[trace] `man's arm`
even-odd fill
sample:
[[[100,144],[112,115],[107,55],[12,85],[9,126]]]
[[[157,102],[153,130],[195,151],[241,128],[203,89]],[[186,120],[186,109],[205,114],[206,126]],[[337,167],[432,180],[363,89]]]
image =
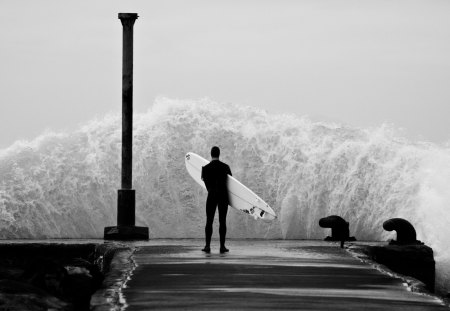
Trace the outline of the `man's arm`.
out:
[[[231,176],[232,176],[232,174],[229,166],[227,164],[227,172],[228,170],[227,174]]]
[[[207,189],[209,192],[207,181],[206,182],[205,177],[207,178],[204,173],[204,167],[202,167],[201,178],[204,182]]]

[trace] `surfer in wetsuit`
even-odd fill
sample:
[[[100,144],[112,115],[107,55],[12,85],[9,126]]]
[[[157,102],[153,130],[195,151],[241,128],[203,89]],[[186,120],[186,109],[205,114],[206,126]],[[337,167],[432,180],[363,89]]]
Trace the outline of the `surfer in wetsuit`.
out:
[[[220,150],[216,145],[211,150],[211,162],[202,168],[202,179],[206,186],[208,193],[206,204],[206,215],[207,217],[205,229],[205,236],[206,244],[202,251],[210,254],[210,244],[213,231],[213,224],[216,207],[218,207],[219,219],[220,251],[221,254],[229,251],[225,246],[226,228],[226,218],[229,202],[227,184],[227,175],[232,175],[231,171],[229,166],[219,160]]]

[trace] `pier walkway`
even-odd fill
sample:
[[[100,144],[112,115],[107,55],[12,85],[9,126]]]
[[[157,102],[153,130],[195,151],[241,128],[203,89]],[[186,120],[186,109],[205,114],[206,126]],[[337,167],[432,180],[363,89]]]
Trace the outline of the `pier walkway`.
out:
[[[134,256],[137,266],[123,293],[127,306],[126,311],[171,309],[186,310],[315,310],[450,310],[436,298],[421,294],[410,292],[402,280],[391,277],[358,260],[337,245],[319,241],[286,241],[232,240],[227,243],[230,253],[219,254],[218,245],[212,244],[212,254],[202,254],[203,240],[185,240],[155,240],[136,244],[139,248]]]

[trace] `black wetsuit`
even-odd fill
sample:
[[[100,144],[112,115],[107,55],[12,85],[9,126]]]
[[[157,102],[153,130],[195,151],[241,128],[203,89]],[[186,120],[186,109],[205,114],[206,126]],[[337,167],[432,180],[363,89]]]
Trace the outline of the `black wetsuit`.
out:
[[[211,162],[202,168],[202,178],[205,183],[208,193],[206,204],[206,214],[207,218],[205,230],[206,245],[209,247],[213,230],[213,222],[216,208],[218,205],[219,217],[219,231],[221,248],[225,246],[226,228],[226,218],[229,202],[227,184],[227,175],[232,175],[230,168],[228,165],[218,160],[212,160]]]

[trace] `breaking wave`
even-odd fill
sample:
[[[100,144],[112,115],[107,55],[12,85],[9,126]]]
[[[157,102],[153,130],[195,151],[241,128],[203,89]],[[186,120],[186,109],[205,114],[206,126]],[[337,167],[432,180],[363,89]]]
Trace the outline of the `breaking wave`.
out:
[[[135,115],[134,136],[133,186],[136,191],[136,223],[149,227],[151,237],[202,237],[204,230],[204,206],[206,194],[190,177],[184,167],[184,156],[189,150],[208,158],[210,147],[217,144],[222,150],[222,160],[230,165],[234,176],[268,202],[280,217],[271,224],[256,221],[252,218],[234,211],[229,211],[228,224],[230,237],[243,238],[264,238],[309,239],[322,238],[329,233],[318,226],[318,219],[333,214],[339,215],[350,221],[350,233],[361,240],[385,240],[394,236],[382,229],[382,222],[393,217],[406,218],[416,227],[418,238],[435,249],[438,271],[449,280],[450,252],[450,215],[448,211],[450,200],[450,148],[428,143],[412,143],[397,136],[394,130],[386,126],[373,129],[356,129],[335,124],[315,122],[292,115],[272,115],[256,108],[230,104],[219,104],[209,100],[187,101],[164,99],[159,99],[146,113]],[[30,142],[18,142],[0,152],[0,238],[76,238],[103,237],[103,227],[116,224],[116,192],[120,184],[121,124],[118,114],[93,121],[71,133],[47,133]]]

